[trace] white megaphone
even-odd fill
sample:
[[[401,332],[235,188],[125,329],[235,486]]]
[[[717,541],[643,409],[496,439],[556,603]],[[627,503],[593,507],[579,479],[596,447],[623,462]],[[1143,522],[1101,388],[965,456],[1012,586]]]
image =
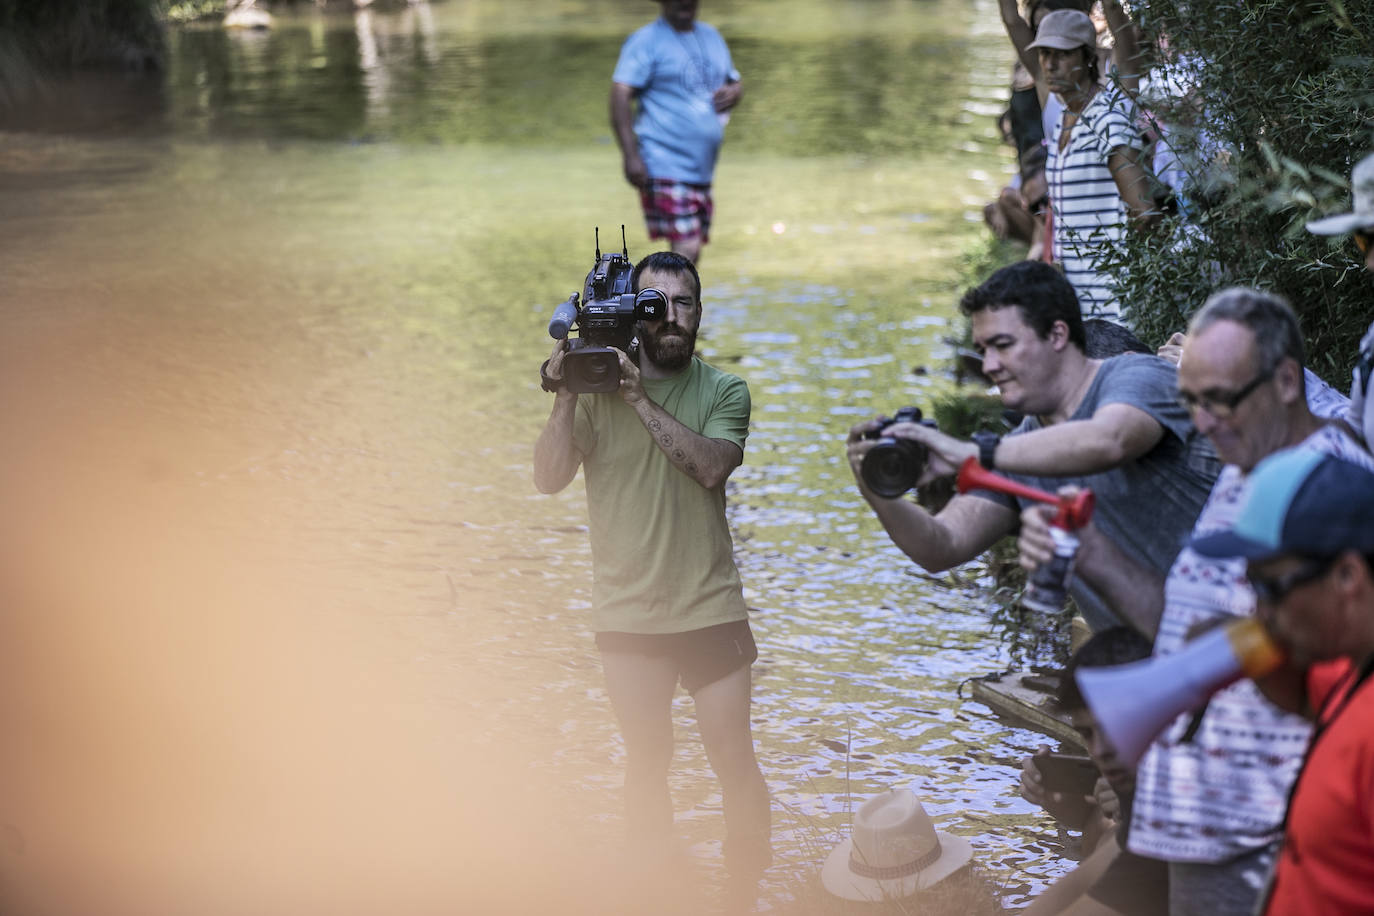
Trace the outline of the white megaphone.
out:
[[[1116,666],[1079,669],[1075,676],[1082,695],[1119,762],[1134,768],[1155,736],[1180,714],[1200,708],[1215,692],[1244,677],[1257,678],[1274,672],[1285,657],[1256,618],[1244,618],[1206,633],[1173,654]]]

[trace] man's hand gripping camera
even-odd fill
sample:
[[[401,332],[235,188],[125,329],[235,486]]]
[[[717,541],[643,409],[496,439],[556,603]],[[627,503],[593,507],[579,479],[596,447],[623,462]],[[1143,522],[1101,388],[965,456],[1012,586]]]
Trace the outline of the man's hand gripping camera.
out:
[[[622,225],[622,253],[601,253],[597,232],[596,262],[585,280],[580,302],[576,292],[555,308],[547,330],[552,338],[563,340],[575,324],[579,337],[568,341],[568,349],[563,359],[561,378],[548,375],[548,360],[541,367],[541,385],[547,392],[564,388],[573,393],[606,393],[618,390],[620,383],[619,352],[634,356],[636,324],[641,320],[654,321],[665,315],[667,299],[658,289],[645,289],[636,295],[633,291],[633,266],[629,259]]]

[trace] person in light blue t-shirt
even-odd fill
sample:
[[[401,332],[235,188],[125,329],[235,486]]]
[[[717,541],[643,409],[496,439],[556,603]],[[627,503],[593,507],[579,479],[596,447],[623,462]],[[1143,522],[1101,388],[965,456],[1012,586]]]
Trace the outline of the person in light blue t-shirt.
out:
[[[667,239],[673,251],[696,262],[709,235],[713,205],[710,190],[725,123],[741,95],[741,81],[725,42],[716,29],[696,20],[698,0],[659,0],[663,15],[632,34],[623,45],[612,78],[610,109],[612,128],[622,153],[624,174],[629,183],[639,189],[650,239]]]

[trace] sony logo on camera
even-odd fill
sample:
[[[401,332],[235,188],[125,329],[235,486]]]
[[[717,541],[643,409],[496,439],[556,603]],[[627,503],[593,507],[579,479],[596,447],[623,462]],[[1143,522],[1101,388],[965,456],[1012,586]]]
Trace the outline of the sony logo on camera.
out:
[[[633,356],[636,323],[641,320],[657,320],[665,314],[667,299],[662,291],[650,288],[635,294],[632,289],[633,267],[623,240],[623,252],[601,254],[598,234],[596,262],[585,279],[580,306],[577,292],[554,309],[548,330],[551,337],[562,340],[576,324],[579,337],[569,341],[569,348],[563,360],[563,385],[570,391],[578,393],[606,393],[618,390],[620,381],[618,350]]]

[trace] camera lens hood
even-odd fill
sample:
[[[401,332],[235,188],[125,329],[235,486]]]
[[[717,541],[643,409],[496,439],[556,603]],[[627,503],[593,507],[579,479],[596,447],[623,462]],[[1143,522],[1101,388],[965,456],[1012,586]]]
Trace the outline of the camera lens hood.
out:
[[[865,485],[878,496],[889,499],[898,497],[915,487],[926,463],[926,451],[923,445],[910,440],[884,436],[863,456],[860,471]]]
[[[563,365],[564,384],[569,391],[577,393],[608,393],[618,391],[621,380],[618,351],[610,347],[587,346],[571,350],[565,355]]]

